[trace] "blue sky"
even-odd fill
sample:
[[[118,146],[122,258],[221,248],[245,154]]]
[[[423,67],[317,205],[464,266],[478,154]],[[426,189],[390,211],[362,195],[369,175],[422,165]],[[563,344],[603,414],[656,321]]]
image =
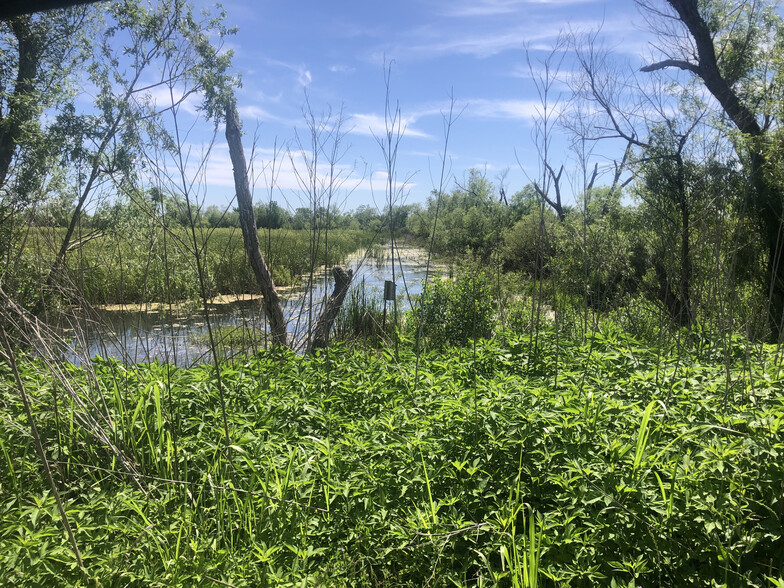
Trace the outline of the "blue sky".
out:
[[[447,189],[461,181],[469,168],[479,168],[493,181],[507,168],[506,193],[510,195],[538,176],[538,164],[531,131],[539,102],[526,60],[526,46],[535,66],[551,50],[559,34],[567,30],[584,31],[601,28],[602,42],[631,67],[638,67],[648,49],[644,23],[632,1],[601,2],[574,0],[448,0],[381,2],[373,1],[267,1],[231,0],[224,3],[227,25],[240,28],[226,45],[234,51],[234,65],[244,81],[237,99],[249,155],[255,133],[255,199],[269,199],[269,166],[277,143],[280,167],[272,198],[293,208],[305,205],[296,174],[308,175],[298,148],[309,145],[310,136],[302,113],[306,97],[317,120],[331,112],[333,125],[342,108],[344,133],[337,168],[341,188],[335,200],[347,211],[362,204],[385,205],[386,166],[377,138],[384,133],[385,83],[384,63],[391,64],[390,97],[399,107],[405,129],[399,144],[395,178],[396,202],[422,202],[439,182],[444,141],[444,117],[453,96],[457,121],[452,125],[447,154]],[[206,204],[228,205],[233,197],[230,166],[223,136],[218,136],[207,171]],[[556,131],[557,160],[566,163],[566,175],[572,172],[565,135]],[[564,100],[568,99],[568,88],[559,85]],[[569,62],[564,61],[564,75],[568,75]]]

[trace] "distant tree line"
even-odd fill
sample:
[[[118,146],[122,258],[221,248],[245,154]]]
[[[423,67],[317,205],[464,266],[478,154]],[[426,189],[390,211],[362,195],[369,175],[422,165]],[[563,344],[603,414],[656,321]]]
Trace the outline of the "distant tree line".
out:
[[[257,202],[254,206],[257,229],[281,229],[308,230],[317,228],[364,230],[377,233],[390,222],[389,212],[367,205],[361,205],[354,210],[344,211],[333,205],[328,211],[325,207],[318,207],[315,213],[310,207],[297,207],[292,211],[273,200],[266,202]],[[168,226],[189,227],[191,222],[186,203],[174,196],[162,194],[154,190],[145,195],[101,203],[92,211],[85,211],[81,217],[81,227],[106,230],[128,223],[131,219],[139,217],[159,217],[166,220]],[[210,228],[239,228],[239,215],[236,207],[229,207],[213,204],[192,211],[196,226]],[[52,198],[41,207],[36,218],[39,224],[51,227],[67,227],[73,214],[73,203],[67,198],[60,199]],[[405,231],[409,214],[413,211],[422,209],[417,205],[402,205],[393,209],[392,220],[397,232]]]

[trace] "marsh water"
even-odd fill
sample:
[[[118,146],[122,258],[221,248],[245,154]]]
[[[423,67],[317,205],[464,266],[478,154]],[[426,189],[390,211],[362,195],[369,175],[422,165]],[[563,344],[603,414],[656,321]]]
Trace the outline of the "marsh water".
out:
[[[202,363],[210,363],[214,360],[207,324],[209,320],[216,348],[222,356],[252,351],[265,345],[267,334],[265,317],[259,296],[241,295],[219,297],[209,303],[208,313],[198,304],[163,307],[159,305],[101,308],[79,311],[57,321],[54,328],[66,342],[62,358],[78,365],[97,356],[116,359],[129,363],[164,361],[186,366]],[[302,287],[281,291],[290,340],[301,347],[307,336],[309,325],[316,321],[320,306],[333,289],[332,273],[321,268],[314,276],[311,289],[309,276],[302,276]],[[391,247],[381,248],[377,247],[371,256],[359,251],[344,262],[343,267],[354,269],[351,290],[364,289],[365,295],[383,304],[384,282],[393,279]],[[420,293],[427,266],[427,251],[411,247],[395,247],[394,272],[398,312],[405,312],[410,306],[413,297]],[[431,275],[443,267],[430,263]],[[388,302],[388,313],[393,313],[393,302]]]

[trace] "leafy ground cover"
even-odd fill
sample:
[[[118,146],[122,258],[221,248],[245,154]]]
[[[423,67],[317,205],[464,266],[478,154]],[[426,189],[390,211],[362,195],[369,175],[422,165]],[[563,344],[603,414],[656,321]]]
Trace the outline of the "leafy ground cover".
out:
[[[784,573],[784,398],[779,358],[774,347],[748,347],[740,341],[690,354],[643,345],[607,325],[586,341],[559,340],[552,331],[522,338],[502,338],[416,357],[404,344],[395,353],[336,347],[314,358],[266,353],[229,364],[185,370],[162,364],[129,367],[102,360],[85,369],[67,366],[67,380],[84,403],[81,408],[40,362],[22,358],[20,372],[85,564],[80,572],[41,468],[9,366],[0,364],[0,585],[203,586],[596,586],[781,586]],[[122,463],[90,435],[98,425],[127,456],[137,475],[127,476]]]

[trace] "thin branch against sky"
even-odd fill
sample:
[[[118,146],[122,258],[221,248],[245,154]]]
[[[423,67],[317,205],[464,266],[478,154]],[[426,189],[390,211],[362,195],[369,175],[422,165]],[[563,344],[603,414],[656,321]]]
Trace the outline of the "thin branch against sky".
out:
[[[453,98],[463,115],[453,130],[451,158],[455,176],[462,176],[469,168],[481,168],[494,175],[508,167],[507,189],[512,194],[527,183],[525,168],[536,168],[536,149],[531,140],[538,99],[526,62],[526,48],[534,56],[547,54],[562,31],[601,29],[602,38],[619,60],[638,67],[649,48],[642,21],[632,2],[598,2],[579,0],[524,2],[517,0],[466,0],[423,3],[410,0],[393,4],[365,3],[357,1],[327,5],[313,1],[301,3],[296,11],[281,3],[258,5],[245,0],[224,1],[228,26],[238,26],[238,33],[226,42],[225,49],[234,51],[234,65],[243,77],[237,106],[249,129],[259,122],[259,153],[263,161],[265,147],[291,140],[302,127],[303,88],[315,112],[343,107],[352,149],[343,158],[348,166],[368,171],[346,203],[349,208],[372,202],[370,179],[385,168],[374,138],[383,129],[384,59],[395,60],[393,79],[406,136],[397,155],[397,168],[416,179],[409,186],[410,202],[424,201],[432,188],[424,179],[429,165],[438,157],[442,113]],[[219,204],[232,197],[227,154],[216,149],[211,168],[209,200]],[[296,173],[283,165],[276,180],[281,190],[297,189]],[[568,139],[553,138],[552,149],[568,151]],[[561,72],[565,81],[571,73],[567,59]],[[198,0],[197,7],[209,7],[208,0]]]

